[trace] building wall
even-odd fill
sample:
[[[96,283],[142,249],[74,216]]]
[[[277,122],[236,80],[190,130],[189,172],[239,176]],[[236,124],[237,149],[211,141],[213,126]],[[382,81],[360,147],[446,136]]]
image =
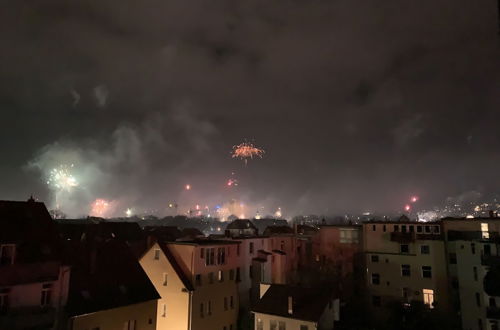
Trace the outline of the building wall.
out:
[[[270,321],[282,322],[286,322],[286,330],[300,330],[301,325],[308,326],[308,330],[318,329],[316,322],[297,320],[273,315],[258,313],[254,313],[255,326],[254,329],[259,330],[258,325],[258,319],[262,320],[263,324],[262,330],[270,330]],[[328,329],[334,329],[333,328]]]
[[[186,290],[181,280],[164,254],[160,252],[159,260],[154,259],[155,250],[160,249],[156,242],[151,249],[141,258],[140,263],[161,297],[158,301],[156,316],[156,325],[158,330],[176,329],[189,329],[189,307],[190,293]],[[167,274],[167,285],[164,285],[164,274]]]
[[[374,309],[380,310],[380,308],[374,305],[374,299],[380,299],[382,306],[391,301],[409,302],[413,300],[424,302],[423,289],[433,290],[434,307],[445,312],[451,310],[450,292],[448,284],[447,267],[445,252],[445,244],[439,235],[440,230],[436,229],[436,239],[415,240],[411,242],[399,242],[391,240],[391,234],[394,230],[394,225],[398,225],[400,231],[402,225],[410,226],[410,224],[392,223],[365,223],[363,227],[363,232],[367,270],[367,286],[371,296],[371,304]],[[432,278],[423,277],[422,266],[431,266]],[[402,276],[402,265],[410,265],[410,276]],[[409,249],[408,253],[402,253],[400,249],[402,244],[408,245]],[[379,284],[374,283],[373,274],[379,274]],[[422,246],[426,246],[430,249],[428,254],[422,252]],[[384,225],[386,230],[382,230]],[[374,313],[382,315],[384,313]]]
[[[137,330],[152,330],[156,329],[156,316],[157,300],[146,302],[97,312],[72,318],[70,330],[85,330],[98,328],[104,330],[122,330],[126,329],[127,322],[135,322],[135,328],[130,328]],[[171,326],[169,329],[173,329]]]

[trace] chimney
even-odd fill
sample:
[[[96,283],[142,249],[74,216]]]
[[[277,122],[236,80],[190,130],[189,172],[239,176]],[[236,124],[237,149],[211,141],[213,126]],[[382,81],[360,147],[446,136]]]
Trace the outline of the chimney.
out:
[[[292,296],[288,296],[288,314],[291,315],[293,314],[293,298]]]

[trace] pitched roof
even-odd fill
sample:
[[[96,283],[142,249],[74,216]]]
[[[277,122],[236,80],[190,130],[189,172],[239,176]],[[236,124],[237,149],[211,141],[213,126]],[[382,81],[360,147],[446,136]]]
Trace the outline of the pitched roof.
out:
[[[257,231],[257,227],[251,221],[247,219],[236,219],[230,223],[226,226],[226,230],[231,229],[243,230],[244,229],[253,229]]]
[[[165,255],[167,259],[172,266],[172,267],[181,280],[183,284],[188,291],[194,291],[194,287],[188,277],[186,273],[185,273],[168,246],[168,245],[162,242],[158,243],[162,251]]]
[[[287,234],[293,234],[293,229],[290,227],[286,225],[281,225],[283,226],[269,226],[265,229],[264,234],[265,235]]]
[[[263,296],[252,309],[253,312],[274,315],[306,321],[318,322],[323,313],[327,305],[333,297],[332,293],[324,288],[309,288],[297,287],[286,285],[282,285],[272,284]],[[292,314],[288,314],[288,297],[292,297],[293,305]]]
[[[70,316],[75,316],[154,300],[160,298],[153,285],[126,243],[113,239],[102,241],[94,240],[85,242],[75,241],[67,241],[68,246],[66,250],[72,262],[72,271],[70,279],[70,288],[67,309]]]

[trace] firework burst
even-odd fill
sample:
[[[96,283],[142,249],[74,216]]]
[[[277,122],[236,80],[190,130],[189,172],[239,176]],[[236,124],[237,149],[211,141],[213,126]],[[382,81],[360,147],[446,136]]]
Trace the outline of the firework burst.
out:
[[[50,171],[49,176],[47,183],[50,187],[59,192],[64,191],[70,192],[72,188],[73,188],[79,185],[75,177],[71,174],[70,169],[73,165],[69,166],[61,165],[59,167],[55,168]]]
[[[241,144],[233,146],[232,157],[233,158],[237,158],[241,159],[245,161],[245,164],[247,164],[248,159],[252,159],[256,157],[262,158],[265,152],[264,150],[255,146],[252,143],[246,142],[241,143]]]

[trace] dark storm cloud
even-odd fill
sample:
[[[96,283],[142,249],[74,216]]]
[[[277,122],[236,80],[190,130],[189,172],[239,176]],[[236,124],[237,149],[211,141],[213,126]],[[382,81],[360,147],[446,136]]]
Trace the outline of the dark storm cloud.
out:
[[[22,170],[28,162],[44,171],[60,162],[75,162],[88,178],[85,192],[72,196],[75,208],[84,211],[90,199],[103,197],[159,209],[166,200],[213,202],[234,197],[222,190],[224,181],[235,168],[242,182],[236,197],[270,208],[283,207],[286,212],[331,212],[398,209],[410,194],[418,193],[429,206],[466,191],[499,192],[494,179],[499,158],[500,58],[495,12],[497,4],[492,0],[482,2],[442,0],[407,3],[394,0],[355,2],[349,0],[293,1],[205,1],[75,1],[52,0],[46,1],[2,1],[5,11],[0,12],[0,103],[4,112],[1,146],[4,151],[2,195],[6,198],[23,198],[31,192],[50,199],[38,172]],[[229,158],[229,149],[247,136],[266,148],[267,156],[244,167]],[[184,196],[181,187],[189,180],[199,187],[196,198]]]

